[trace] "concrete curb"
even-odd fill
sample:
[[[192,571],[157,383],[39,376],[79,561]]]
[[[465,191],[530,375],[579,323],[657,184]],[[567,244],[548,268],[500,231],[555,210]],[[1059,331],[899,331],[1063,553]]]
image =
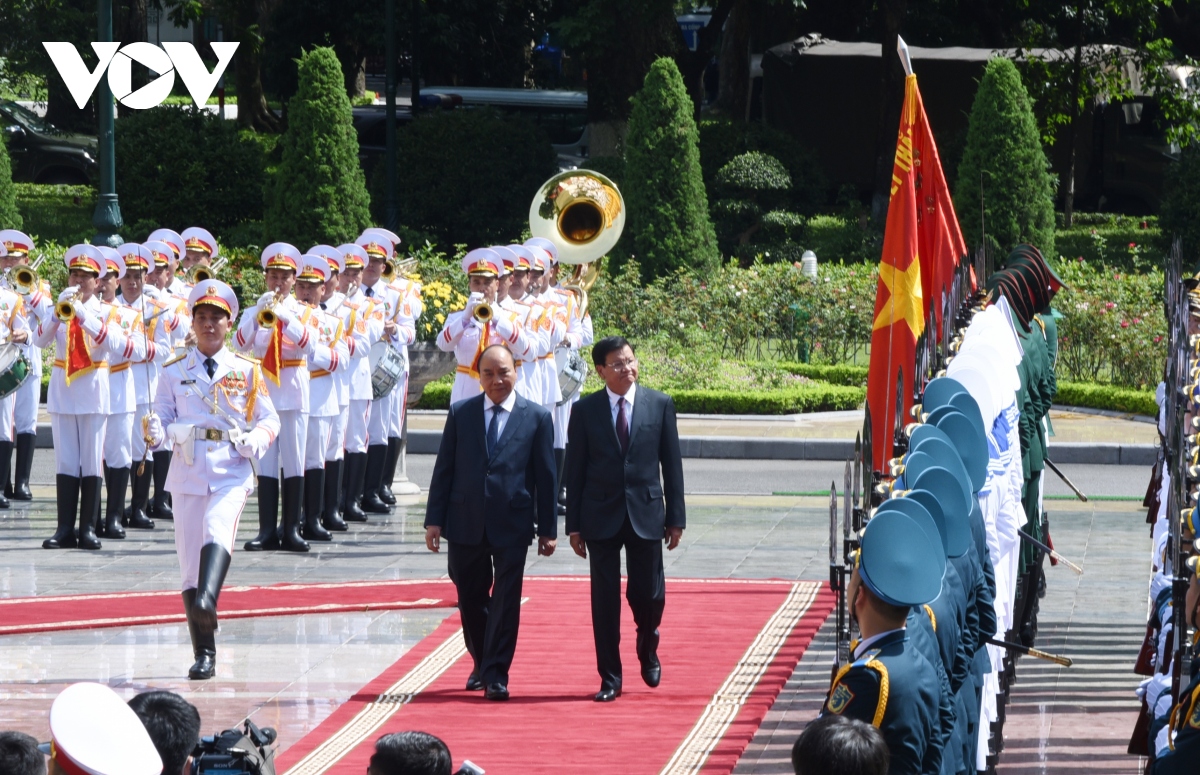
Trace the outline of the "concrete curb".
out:
[[[849,459],[853,454],[853,441],[839,439],[739,437],[727,436],[685,436],[680,438],[682,455],[691,458],[799,460],[828,461]],[[1157,457],[1157,446],[1149,444],[1082,443],[1059,443],[1050,445],[1050,457],[1057,464],[1152,465]],[[437,454],[442,431],[409,430],[408,452],[415,454]]]

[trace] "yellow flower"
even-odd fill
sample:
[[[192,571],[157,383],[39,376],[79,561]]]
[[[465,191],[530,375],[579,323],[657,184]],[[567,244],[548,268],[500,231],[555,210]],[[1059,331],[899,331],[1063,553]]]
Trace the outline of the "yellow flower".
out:
[[[445,315],[441,313],[438,313],[435,317],[439,324],[444,323],[445,319]]]

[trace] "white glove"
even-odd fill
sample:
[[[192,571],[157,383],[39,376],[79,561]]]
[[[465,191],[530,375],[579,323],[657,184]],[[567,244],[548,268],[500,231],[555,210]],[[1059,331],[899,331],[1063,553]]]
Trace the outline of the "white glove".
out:
[[[475,309],[485,300],[482,293],[475,292],[470,294],[468,298],[466,307],[465,309],[466,317],[473,318]]]
[[[270,437],[267,431],[257,428],[243,434],[235,445],[236,451],[243,457],[249,459],[263,457],[270,443]]]
[[[1167,711],[1169,712],[1171,695],[1170,690],[1172,678],[1169,674],[1157,674],[1144,680],[1138,690],[1142,695],[1151,711],[1155,710],[1160,698],[1164,696],[1168,703]]]
[[[1154,745],[1156,757],[1160,757],[1169,751],[1170,742],[1171,728],[1169,724],[1162,727],[1156,737]]]
[[[71,299],[79,293],[79,286],[72,286],[66,288],[59,294],[58,299],[59,302]]]
[[[267,291],[261,295],[256,303],[256,307],[261,308],[271,300],[275,298],[276,294],[274,291]]]
[[[165,433],[159,417],[155,414],[151,413],[143,419],[143,426],[147,437],[148,435],[152,447],[156,447],[160,446],[165,436]]]

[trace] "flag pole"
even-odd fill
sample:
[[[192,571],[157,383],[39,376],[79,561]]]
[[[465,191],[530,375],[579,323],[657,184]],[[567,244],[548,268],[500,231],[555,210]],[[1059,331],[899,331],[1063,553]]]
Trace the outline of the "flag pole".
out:
[[[897,51],[907,76],[913,75],[911,59],[908,47],[903,38],[897,35]]]

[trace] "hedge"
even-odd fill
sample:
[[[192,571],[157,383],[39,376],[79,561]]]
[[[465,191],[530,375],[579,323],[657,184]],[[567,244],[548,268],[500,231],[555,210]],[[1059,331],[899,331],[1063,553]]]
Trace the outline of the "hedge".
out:
[[[1154,391],[1145,391],[1090,383],[1058,382],[1055,404],[1064,406],[1081,407],[1131,413],[1154,417],[1158,412]]]
[[[867,382],[868,367],[852,365],[823,365],[794,362],[782,362],[777,365],[789,373],[815,380],[841,386],[865,387]]]

